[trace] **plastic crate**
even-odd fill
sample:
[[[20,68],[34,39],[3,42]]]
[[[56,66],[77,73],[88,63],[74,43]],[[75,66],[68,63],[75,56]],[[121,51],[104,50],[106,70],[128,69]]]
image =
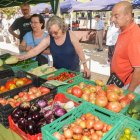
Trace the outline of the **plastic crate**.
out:
[[[31,135],[27,134],[24,132],[19,128],[18,127],[13,121],[11,118],[11,116],[8,117],[8,118],[10,126],[10,128],[25,140],[42,140],[42,134],[40,133],[35,135]],[[63,103],[70,101],[71,100],[64,95],[65,94],[59,94],[59,93],[55,95],[55,98],[54,96],[52,97],[49,96],[48,99],[50,99],[54,97],[54,98],[55,101],[59,101]],[[79,104],[78,105],[76,101],[75,103],[75,106],[78,106]]]
[[[67,89],[70,87],[74,87],[72,86],[77,85],[81,82],[84,82],[86,84],[90,84],[95,85],[97,84],[93,81],[91,81],[82,77],[78,76],[80,77],[77,77],[73,78],[73,82],[69,84],[58,87],[58,92],[60,92],[67,93]],[[73,96],[73,95],[72,94],[72,96]]]
[[[67,124],[70,124],[76,120],[76,119],[81,117],[83,113],[84,114],[85,114],[89,112],[96,116],[98,116],[100,119],[108,124],[113,125],[112,129],[105,134],[102,139],[103,140],[109,140],[110,136],[111,133],[115,130],[117,126],[124,118],[124,116],[122,115],[117,114],[107,111],[96,106],[92,106],[88,103],[84,103],[82,104],[77,108],[76,108],[63,116],[52,123],[43,127],[42,126],[42,130],[43,140],[55,140],[57,139],[53,136],[52,135],[53,133],[58,131],[60,132],[62,131],[62,127]]]
[[[35,81],[38,80],[38,77],[29,73],[23,71],[19,71],[15,73],[12,72],[10,76],[11,77],[7,77],[1,80],[0,81],[0,86],[5,85],[6,82],[11,79],[16,77],[17,78],[27,77],[28,78],[32,80],[33,81],[29,84],[24,85],[20,87],[14,88],[16,89],[11,90],[1,93],[0,94],[0,98],[8,98],[12,96],[12,94],[13,94],[21,89],[28,87],[33,84],[33,85],[38,86],[37,84],[39,83]],[[46,81],[40,78],[40,81],[41,79],[43,83],[44,82]]]
[[[9,124],[9,128],[15,132],[21,137],[22,137],[23,140],[42,140],[42,134],[41,133],[34,135],[27,134],[23,131],[15,124],[11,118],[11,116],[8,117]],[[53,99],[55,95],[56,94],[52,92],[52,93],[47,94],[39,97],[31,101],[31,103],[34,103],[39,100],[45,97],[46,99],[46,96],[48,100]]]
[[[0,80],[4,78],[9,77],[13,74],[13,70],[12,69],[8,69],[10,68],[4,65],[1,67],[0,68]]]
[[[49,74],[57,70],[58,69],[56,69],[53,67],[48,66],[48,64],[43,64],[45,65],[42,65],[30,70],[31,71],[27,71],[30,73],[36,75],[40,77],[44,75]]]
[[[15,72],[20,71],[18,70],[28,71],[34,68],[38,67],[38,62],[34,60],[26,60],[24,61],[20,64],[17,63],[16,65],[7,65]],[[27,61],[27,62],[26,63],[26,61]],[[19,61],[19,63],[20,63],[20,62]]]
[[[120,123],[115,131],[111,134],[112,140],[119,140],[120,136],[123,135],[123,130],[126,128],[130,128],[131,131],[134,136],[137,136],[137,140],[140,140],[140,121],[139,123],[130,118],[126,117],[125,120]]]
[[[66,68],[62,68],[58,70],[49,74],[41,76],[41,78],[48,80],[47,79],[47,78],[55,76],[57,76],[62,73],[65,72],[70,72],[76,74],[75,78],[76,77],[78,76],[79,77],[80,76],[81,78],[82,74],[82,73],[69,70],[65,69]],[[65,81],[65,82],[70,80],[74,78],[75,77],[71,78],[70,78],[66,80]]]
[[[135,95],[134,101],[140,100],[140,94],[139,94],[135,92],[132,93]],[[128,105],[124,108],[122,109],[120,113],[126,114],[130,104]],[[124,90],[124,94],[127,95],[129,93],[131,93],[127,90]]]
[[[72,98],[77,98],[82,102],[87,102],[87,101],[81,98],[79,98],[71,94],[69,94],[67,93],[67,89],[74,86],[74,85],[78,85],[80,82],[84,82],[85,84],[89,84],[96,85],[94,81],[92,81],[85,79],[81,77],[82,78],[76,78],[73,83],[59,87],[58,88],[58,92],[61,92],[65,94],[66,95],[68,95]],[[129,106],[128,104],[126,107],[122,109],[119,113],[126,114],[127,110]],[[134,100],[136,101],[140,99],[140,94],[134,92],[133,94],[136,96]],[[124,94],[126,95],[130,92],[128,90],[124,90]],[[92,105],[94,105],[93,103]]]
[[[12,112],[15,108],[14,108],[9,104],[8,104],[4,106],[1,104],[0,105],[0,121],[4,126],[8,127],[9,125],[8,121],[8,117]],[[11,93],[6,93],[5,96],[5,98],[11,98],[18,94],[19,92],[24,91],[28,91],[29,88],[33,86],[40,86],[42,83],[43,82],[42,79],[38,78],[40,79],[36,79],[36,82],[35,80],[33,84],[32,82],[32,84],[25,87],[23,87],[17,90],[13,91],[9,92]],[[49,95],[51,98],[54,97],[55,93],[56,93],[56,89],[53,89]],[[48,94],[47,94],[43,96],[41,96],[30,101],[31,103],[36,101],[45,96],[48,96]],[[4,94],[3,97],[4,99]],[[34,84],[35,83],[37,84]]]

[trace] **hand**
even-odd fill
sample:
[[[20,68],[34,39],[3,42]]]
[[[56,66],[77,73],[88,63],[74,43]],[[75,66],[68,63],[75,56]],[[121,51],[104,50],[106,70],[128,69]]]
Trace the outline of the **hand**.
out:
[[[86,78],[90,78],[91,74],[90,70],[86,67],[85,69],[84,67],[84,77]]]
[[[32,46],[27,46],[26,49],[26,51],[28,51],[32,49]]]
[[[25,60],[25,56],[23,55],[16,55],[16,56],[19,60],[20,61]]]

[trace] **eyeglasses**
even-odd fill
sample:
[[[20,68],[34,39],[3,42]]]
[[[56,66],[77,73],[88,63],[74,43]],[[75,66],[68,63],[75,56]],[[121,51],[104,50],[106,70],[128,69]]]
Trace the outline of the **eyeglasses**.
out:
[[[31,22],[31,24],[35,24],[35,25],[41,22]]]
[[[52,35],[58,35],[58,34],[60,30],[60,28],[56,31],[52,31],[50,32],[49,30],[49,34]]]

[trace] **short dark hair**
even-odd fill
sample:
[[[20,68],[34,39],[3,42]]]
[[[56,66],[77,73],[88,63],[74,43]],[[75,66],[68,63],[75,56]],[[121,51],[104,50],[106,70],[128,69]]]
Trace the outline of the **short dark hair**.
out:
[[[44,29],[45,25],[45,21],[43,16],[39,14],[34,14],[31,16],[31,20],[33,17],[38,17],[39,18],[39,22],[43,24],[41,28],[42,29]]]
[[[100,15],[96,15],[95,18],[100,18]]]

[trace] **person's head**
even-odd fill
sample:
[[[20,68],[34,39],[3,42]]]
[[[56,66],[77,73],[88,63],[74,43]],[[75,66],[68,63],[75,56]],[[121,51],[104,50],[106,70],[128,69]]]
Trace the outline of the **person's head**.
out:
[[[47,8],[45,8],[44,13],[49,15],[50,10]]]
[[[33,31],[37,31],[43,29],[44,29],[45,23],[45,21],[42,15],[38,14],[33,14],[31,17],[31,26],[33,30]]]
[[[126,1],[122,1],[118,3],[113,7],[112,11],[112,15],[111,19],[114,23],[116,27],[118,27],[123,31],[129,24],[133,22],[132,11],[132,7],[131,3],[130,3]]]
[[[67,25],[65,24],[63,19],[57,16],[54,16],[50,18],[47,23],[47,29],[50,35],[51,35],[55,38],[58,38],[62,36],[68,29]]]
[[[21,11],[24,17],[26,18],[30,17],[30,10],[31,12],[30,5],[28,3],[24,3],[20,6],[21,10]]]
[[[97,21],[100,19],[100,15],[96,15],[95,18],[96,22]]]

